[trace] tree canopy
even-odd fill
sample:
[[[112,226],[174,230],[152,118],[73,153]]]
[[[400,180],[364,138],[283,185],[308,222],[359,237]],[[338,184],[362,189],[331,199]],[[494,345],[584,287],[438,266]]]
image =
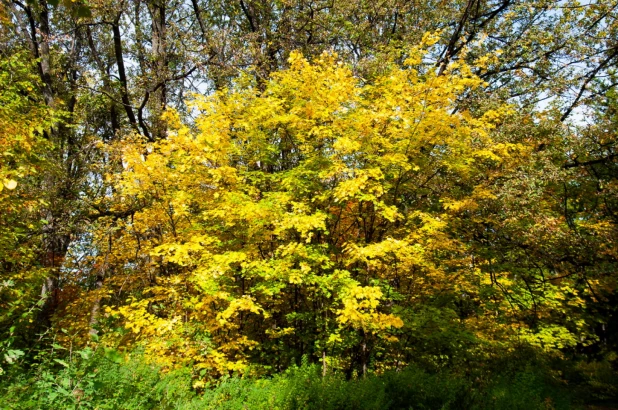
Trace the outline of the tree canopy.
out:
[[[445,2],[353,1],[95,1],[5,0],[0,7],[0,343],[2,372],[20,364],[36,367],[48,351],[99,347],[122,354],[138,351],[166,372],[189,368],[194,389],[201,389],[230,375],[269,376],[307,361],[351,378],[419,365],[461,368],[528,348],[555,357],[615,358],[618,210],[616,85],[618,12],[615,2],[476,0]]]

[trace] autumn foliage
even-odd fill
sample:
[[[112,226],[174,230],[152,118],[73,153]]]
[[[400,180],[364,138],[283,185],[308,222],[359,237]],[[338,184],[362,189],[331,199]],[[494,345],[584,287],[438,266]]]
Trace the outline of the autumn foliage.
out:
[[[104,386],[127,383],[122,371],[158,382],[182,383],[188,395],[200,394],[216,407],[256,380],[256,404],[289,400],[278,388],[320,402],[320,388],[344,389],[395,389],[416,404],[416,389],[447,408],[430,386],[444,383],[452,404],[464,397],[482,408],[496,406],[510,375],[523,374],[513,385],[590,385],[603,398],[618,391],[612,380],[618,361],[616,290],[618,250],[617,85],[616,7],[601,3],[507,1],[417,2],[259,2],[78,2],[41,0],[0,4],[0,372],[10,376],[0,389],[21,398],[33,386],[71,405],[95,407],[101,368],[112,373]],[[534,400],[551,409],[558,394],[534,393]]]
[[[523,340],[549,350],[577,344],[586,332],[585,322],[558,319],[554,314],[582,308],[592,289],[539,272],[514,259],[510,268],[504,268],[505,255],[494,255],[471,236],[497,230],[508,231],[514,224],[502,212],[487,212],[511,194],[506,181],[523,176],[535,149],[529,139],[497,132],[514,114],[508,104],[454,112],[456,98],[484,84],[465,64],[452,63],[443,74],[421,68],[424,50],[415,47],[402,67],[392,64],[370,83],[357,77],[331,53],[310,62],[297,52],[290,55],[290,68],[274,74],[262,92],[250,78],[241,78],[230,88],[208,97],[196,96],[191,103],[198,115],[194,124],[184,124],[172,110],[164,114],[170,130],[166,139],[152,144],[136,139],[123,140],[111,151],[125,171],[107,176],[115,191],[103,199],[115,213],[131,213],[130,218],[101,220],[93,233],[101,253],[96,257],[106,283],[99,291],[107,299],[105,317],[127,329],[121,345],[144,347],[146,354],[167,367],[192,365],[200,375],[196,384],[228,372],[288,367],[305,355],[329,368],[364,374],[369,369],[403,368],[426,349],[448,361],[463,347],[482,355],[496,348],[512,349]],[[556,219],[534,222],[561,231],[567,224]],[[452,335],[425,349],[421,344],[454,330]],[[109,343],[117,336],[106,331]],[[425,38],[425,48],[436,40]]]

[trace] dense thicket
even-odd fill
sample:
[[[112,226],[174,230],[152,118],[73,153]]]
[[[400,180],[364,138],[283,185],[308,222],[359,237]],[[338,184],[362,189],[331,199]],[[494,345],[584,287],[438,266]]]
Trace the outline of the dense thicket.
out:
[[[270,376],[302,363],[319,365],[322,373],[354,378],[419,366],[427,371],[468,377],[499,357],[526,349],[580,363],[610,369],[618,351],[616,308],[618,195],[616,69],[618,62],[618,3],[611,1],[381,1],[99,1],[3,0],[0,7],[0,330],[1,371],[15,375],[23,370],[43,384],[43,373],[73,366],[73,351],[105,350],[113,356],[141,350],[145,362],[164,372],[181,371],[198,391],[228,375]],[[71,394],[85,390],[72,377]],[[24,382],[12,377],[13,383],[13,395]],[[565,369],[550,374],[568,380]],[[613,387],[597,383],[607,395]]]

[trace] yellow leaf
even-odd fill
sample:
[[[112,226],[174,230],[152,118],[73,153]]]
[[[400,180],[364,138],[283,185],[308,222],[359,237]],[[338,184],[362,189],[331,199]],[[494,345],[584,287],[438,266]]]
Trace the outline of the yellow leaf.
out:
[[[11,180],[6,180],[4,181],[4,185],[7,189],[12,190],[16,188],[17,184],[18,183],[14,180],[10,179]]]

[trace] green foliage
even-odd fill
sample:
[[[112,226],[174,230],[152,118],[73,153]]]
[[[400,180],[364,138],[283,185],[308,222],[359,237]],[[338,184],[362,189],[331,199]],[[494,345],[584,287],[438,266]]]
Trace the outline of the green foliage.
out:
[[[15,372],[0,385],[0,407],[10,409],[228,409],[295,409],[315,410],[440,409],[570,409],[576,404],[577,398],[565,382],[557,376],[556,364],[528,351],[490,362],[464,367],[435,369],[409,366],[400,370],[348,380],[341,373],[329,373],[323,377],[319,366],[304,364],[299,367],[294,366],[272,378],[224,377],[216,384],[197,391],[190,386],[193,378],[187,368],[166,372],[154,365],[147,363],[143,354],[138,352],[126,356],[115,350],[103,349],[85,349],[64,355],[48,355],[43,364],[28,372]],[[591,374],[572,368],[579,378],[585,378],[590,383],[598,382]],[[590,394],[589,389],[580,393],[582,398]]]
[[[158,367],[146,363],[138,352],[125,361],[123,355],[114,350],[100,349],[96,351],[87,349],[72,352],[68,357],[50,355],[45,358],[45,362],[29,373],[23,374],[14,374],[9,385],[2,386],[2,397],[0,407],[14,409],[95,409],[146,409],[151,408],[170,409],[177,408],[179,404],[190,401],[195,395],[190,388],[190,375],[187,369],[166,373],[162,373]]]

